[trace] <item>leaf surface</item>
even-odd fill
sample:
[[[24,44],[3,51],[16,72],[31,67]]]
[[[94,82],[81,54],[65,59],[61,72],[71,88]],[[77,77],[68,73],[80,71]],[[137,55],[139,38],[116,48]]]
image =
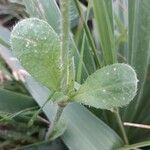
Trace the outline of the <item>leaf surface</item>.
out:
[[[137,88],[137,79],[135,71],[128,65],[124,64],[118,64],[115,64],[104,67],[103,68],[98,70],[90,76],[89,76],[85,82],[80,88],[76,95],[75,95],[73,99],[78,102],[91,106],[98,108],[105,109],[110,109],[116,107],[120,107],[126,105],[133,99],[136,94]]]
[[[58,90],[60,86],[63,67],[61,57],[61,42],[58,35],[54,31],[49,24],[44,21],[40,20],[36,18],[29,18],[31,19],[26,19],[18,23],[14,28],[11,34],[11,45],[12,49],[15,54],[19,59],[24,68],[37,80],[47,87],[52,90]]]

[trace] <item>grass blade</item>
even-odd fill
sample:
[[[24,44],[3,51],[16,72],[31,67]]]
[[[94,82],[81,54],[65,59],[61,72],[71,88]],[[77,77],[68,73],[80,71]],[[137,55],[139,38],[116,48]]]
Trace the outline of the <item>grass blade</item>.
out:
[[[117,149],[119,150],[129,150],[138,148],[143,147],[150,146],[150,141],[146,141],[142,142],[130,145],[126,146],[122,148]]]
[[[93,39],[89,29],[86,23],[84,18],[83,13],[80,8],[79,3],[77,0],[74,0],[77,8],[80,16],[81,18],[81,20],[83,24],[84,28],[87,38],[88,41],[90,45],[94,55],[96,64],[97,64],[97,68],[100,68],[101,64],[98,56],[96,47]]]
[[[132,38],[132,48],[129,43],[129,48],[131,47],[131,49],[129,51],[131,50],[131,59],[130,63],[132,67],[133,66],[136,71],[139,81],[138,90],[139,88],[137,96],[135,97],[135,101],[133,101],[126,111],[126,113],[125,118],[132,122],[132,121],[137,114],[138,111],[141,103],[142,103],[141,98],[143,94],[143,90],[146,77],[148,68],[150,52],[150,47],[149,43],[150,39],[150,1],[148,0],[140,1],[142,0],[136,0],[135,3],[129,3],[129,5],[131,4],[132,6],[129,6],[129,10],[131,7],[135,7],[133,18],[134,22],[133,23],[131,19],[129,16],[129,25],[131,20],[131,26],[133,24],[133,27],[128,26],[132,29],[130,30],[129,31],[129,39]],[[133,112],[133,108],[134,106],[134,110]],[[132,12],[133,10],[129,11]],[[132,114],[131,112],[132,110]]]
[[[2,26],[0,26],[0,44],[1,44],[7,47],[8,49],[10,47],[9,42],[8,43],[10,35],[10,31],[5,28]]]
[[[108,150],[115,149],[118,147],[120,147],[122,142],[121,142],[113,131],[109,127],[96,117],[84,107],[77,104],[73,104],[66,108],[64,116],[66,119],[68,123],[68,127],[67,130],[62,137],[62,138],[67,146],[68,146],[70,150],[85,150],[83,149],[90,150],[98,150],[99,148],[104,150]],[[79,115],[80,113],[80,117]]]
[[[128,0],[128,31],[129,29],[128,33],[129,31],[128,36],[128,62],[131,63],[132,52],[132,48],[133,34],[133,28],[135,27],[133,27],[135,19],[134,20],[135,16],[135,6],[136,0]]]
[[[36,104],[31,97],[23,95],[13,92],[3,89],[0,89],[0,111],[2,112],[11,113],[15,113],[19,111],[21,111],[28,108],[34,107]]]
[[[112,16],[110,12],[111,11],[107,12],[107,6],[109,9],[110,5],[110,2],[106,4],[105,0],[94,0],[93,3],[94,14],[98,31],[101,45],[103,56],[105,64],[106,65],[111,64],[115,62],[116,62],[116,56],[115,44],[113,32],[112,25]]]

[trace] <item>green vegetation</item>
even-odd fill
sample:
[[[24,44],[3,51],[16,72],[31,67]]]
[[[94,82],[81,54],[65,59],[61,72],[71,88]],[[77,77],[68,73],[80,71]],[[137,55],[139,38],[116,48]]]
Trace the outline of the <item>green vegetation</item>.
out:
[[[0,27],[0,42],[1,68],[0,78],[1,82],[0,95],[0,149],[20,149],[27,150],[42,149],[77,150],[126,150],[139,148],[148,149],[150,145],[150,136],[149,131],[150,117],[148,117],[150,104],[149,99],[149,78],[150,26],[150,0],[134,0],[130,1],[124,0],[99,0],[87,1],[88,6],[77,0],[64,0],[60,1],[58,6],[55,0],[23,0],[21,1],[9,1],[8,4],[20,8],[19,12],[14,10],[6,13],[13,18],[15,13],[18,21],[10,33],[5,27]],[[130,127],[124,122],[139,123],[138,128]],[[144,130],[142,125],[146,125]]]

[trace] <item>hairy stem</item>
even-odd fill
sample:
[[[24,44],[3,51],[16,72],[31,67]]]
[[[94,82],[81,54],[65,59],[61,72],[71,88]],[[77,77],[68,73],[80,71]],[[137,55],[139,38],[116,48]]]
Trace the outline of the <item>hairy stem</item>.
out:
[[[62,20],[62,58],[63,60],[67,59],[68,56],[67,55],[68,53],[69,43],[68,39],[69,41],[69,32],[70,28],[69,17],[69,0],[61,0],[60,3],[61,8]]]
[[[69,53],[69,33],[70,29],[69,14],[69,6],[70,0],[61,0],[60,3],[61,13],[62,17],[61,26],[61,33],[62,49],[61,48],[62,56],[62,64],[63,68],[62,75],[62,88],[61,86],[62,91],[66,92],[66,88],[65,89],[64,85],[66,86],[67,84],[67,70],[69,63],[69,57],[68,59],[69,55],[68,57]]]
[[[53,96],[55,93],[56,92],[52,92],[48,98],[40,108],[38,111],[36,111],[29,121],[28,124],[29,128],[30,127],[34,124],[34,122],[37,118],[39,114],[43,109],[48,102],[49,101],[50,101]]]
[[[129,143],[128,138],[126,134],[126,132],[121,119],[118,108],[116,108],[114,112],[115,112],[115,114],[119,127],[122,134],[123,139],[126,145],[127,144],[128,146]]]
[[[61,91],[65,93],[67,89],[68,79],[69,78],[67,74],[68,67],[69,63],[69,33],[70,29],[69,14],[69,6],[70,6],[69,4],[70,0],[61,0],[60,3],[61,13],[62,17],[61,26],[62,31],[61,32],[61,39],[62,43],[61,52],[62,53],[61,56],[62,56],[61,59],[63,60],[61,60],[63,68],[62,75]],[[65,105],[58,104],[58,106],[56,114],[53,121],[52,122],[50,126],[46,135],[46,139],[48,139],[52,134],[55,128],[56,127],[59,120],[64,109]]]
[[[64,106],[60,105],[58,105],[58,106],[55,117],[54,118],[54,119],[50,125],[50,126],[46,135],[46,139],[47,141],[52,134],[55,128],[56,127],[59,120],[61,116],[64,109]]]

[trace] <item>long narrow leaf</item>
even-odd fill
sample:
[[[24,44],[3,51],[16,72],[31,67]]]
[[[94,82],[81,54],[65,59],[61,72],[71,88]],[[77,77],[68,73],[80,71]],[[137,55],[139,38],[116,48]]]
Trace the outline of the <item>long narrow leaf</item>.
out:
[[[94,14],[96,22],[97,27],[99,34],[100,41],[103,54],[105,65],[111,64],[115,62],[116,62],[116,54],[114,38],[113,34],[112,25],[111,20],[112,22],[112,15],[109,10],[109,12],[107,12],[107,6],[109,9],[110,5],[110,1],[108,6],[108,2],[106,6],[106,1],[104,0],[94,0],[93,3]]]
[[[22,95],[14,92],[9,91],[2,89],[0,89],[0,111],[2,112],[11,113],[15,113],[22,110],[29,108],[34,107],[36,104],[31,97]]]
[[[9,44],[9,40],[10,34],[9,30],[5,28],[2,26],[0,26],[0,44],[1,44],[9,48],[10,47]]]
[[[66,108],[64,116],[66,119],[68,123],[68,127],[67,130],[62,137],[62,138],[67,146],[68,146],[70,150],[99,150],[97,149],[106,150],[111,150],[116,149],[116,148],[121,146],[121,141],[119,140],[117,135],[105,124],[100,120],[96,117],[84,107],[77,104],[73,104]]]
[[[132,5],[132,7],[135,7],[134,13],[135,13],[133,17],[134,21],[133,23],[133,27],[131,27],[131,29],[129,33],[129,40],[131,35],[132,39],[132,48],[130,44],[129,48],[131,48],[129,51],[131,50],[131,65],[133,66],[137,73],[139,81],[138,92],[137,96],[136,96],[135,100],[126,111],[126,115],[125,115],[128,120],[133,120],[137,112],[140,107],[141,102],[142,104],[141,98],[143,94],[143,90],[148,67],[149,62],[150,50],[150,44],[149,46],[150,38],[150,1],[148,0],[140,1],[142,0],[136,0],[135,3],[130,3],[128,3]],[[132,21],[129,16],[129,24],[131,23],[132,25]],[[128,115],[132,112],[131,111],[134,112],[131,114],[133,115]],[[129,10],[130,8],[132,9],[130,5]],[[134,111],[133,111],[133,107],[134,107]]]
[[[134,20],[135,16],[135,6],[136,0],[128,0],[128,31],[129,29],[128,33],[129,31],[128,36],[128,62],[131,63],[132,49],[133,34],[133,26],[135,23],[134,24],[135,18]]]

